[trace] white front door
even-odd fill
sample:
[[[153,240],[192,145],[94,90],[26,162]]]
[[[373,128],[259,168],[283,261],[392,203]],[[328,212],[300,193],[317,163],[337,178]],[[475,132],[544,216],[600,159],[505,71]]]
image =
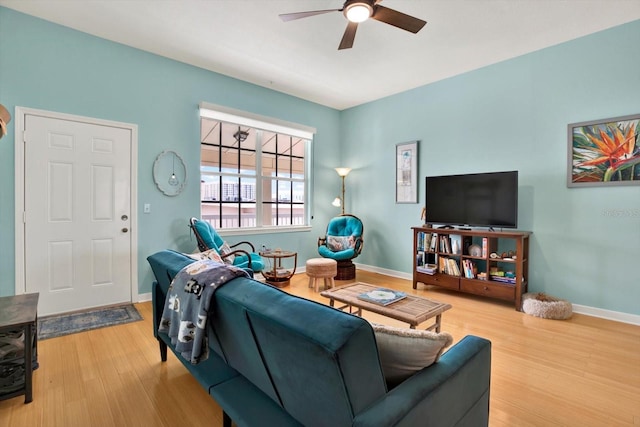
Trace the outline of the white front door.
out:
[[[24,114],[25,137],[24,154],[24,275],[26,292],[39,292],[39,315],[45,315],[132,301],[131,280],[131,155],[132,129],[36,115]]]

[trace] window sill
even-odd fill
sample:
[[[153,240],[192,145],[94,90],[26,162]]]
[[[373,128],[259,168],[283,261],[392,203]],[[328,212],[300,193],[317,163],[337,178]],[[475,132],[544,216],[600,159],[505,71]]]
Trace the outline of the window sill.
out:
[[[216,230],[220,236],[232,236],[249,235],[272,234],[288,233],[299,232],[310,232],[313,228],[310,226],[296,226],[294,227],[269,227],[253,228],[231,229],[218,229]]]

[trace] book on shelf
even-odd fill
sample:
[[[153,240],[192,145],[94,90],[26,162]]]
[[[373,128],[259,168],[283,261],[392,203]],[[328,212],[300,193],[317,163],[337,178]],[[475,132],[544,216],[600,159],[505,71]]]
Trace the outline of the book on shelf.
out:
[[[417,242],[416,246],[418,251],[424,251],[433,250],[432,248],[434,245],[433,239],[436,238],[434,234],[430,233],[422,232],[417,232]]]
[[[448,274],[456,276],[460,276],[460,271],[459,269],[457,260],[453,259],[454,258],[449,258],[448,261],[449,268],[449,272]]]
[[[483,237],[482,240],[482,257],[485,258],[487,257],[488,249],[488,239],[485,237]]]
[[[288,269],[279,267],[277,269],[276,267],[275,275],[272,270],[270,273],[272,277],[282,278],[283,277],[287,277],[291,275],[292,273],[292,271]]]
[[[441,235],[439,241],[440,239],[440,252],[443,253],[452,253],[452,249],[450,237],[447,235]]]
[[[439,257],[439,272],[449,275],[456,276],[460,276],[460,272],[457,260],[452,258],[446,257]]]
[[[516,281],[515,277],[509,277],[493,275],[490,275],[490,279],[494,281],[496,281],[504,283],[514,284],[517,282]]]
[[[428,250],[429,246],[430,248],[432,235],[431,233],[424,233],[423,231],[423,244],[422,249],[424,250]]]
[[[436,233],[432,233],[432,236],[431,236],[429,249],[431,252],[435,252],[438,238]]]
[[[424,250],[425,246],[425,233],[423,232],[418,232],[417,235],[417,250],[420,251]]]
[[[377,288],[377,289],[359,294],[357,297],[362,300],[384,306],[388,305],[406,298],[406,293],[385,288]]]
[[[426,264],[419,266],[416,267],[416,271],[426,274],[433,275],[437,272],[437,265],[433,264],[430,264],[426,263]]]
[[[475,278],[475,269],[474,265],[471,260],[465,259],[463,262],[464,277],[472,279]]]

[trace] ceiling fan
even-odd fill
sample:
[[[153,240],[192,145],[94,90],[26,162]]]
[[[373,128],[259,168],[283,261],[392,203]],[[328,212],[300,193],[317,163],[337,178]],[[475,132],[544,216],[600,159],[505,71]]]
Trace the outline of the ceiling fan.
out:
[[[358,23],[363,22],[370,18],[386,23],[415,34],[422,29],[427,22],[395,10],[379,5],[382,0],[346,0],[341,9],[335,9],[311,11],[282,14],[278,15],[284,22],[331,12],[341,11],[348,21],[349,21],[339,46],[339,50],[351,48],[354,41]]]

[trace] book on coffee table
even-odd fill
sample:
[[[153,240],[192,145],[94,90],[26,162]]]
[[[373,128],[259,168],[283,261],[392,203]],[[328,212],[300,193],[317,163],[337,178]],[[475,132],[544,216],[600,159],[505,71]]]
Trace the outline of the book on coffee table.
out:
[[[365,301],[385,306],[406,298],[406,293],[385,288],[377,288],[377,289],[362,293],[358,295],[358,298]]]

